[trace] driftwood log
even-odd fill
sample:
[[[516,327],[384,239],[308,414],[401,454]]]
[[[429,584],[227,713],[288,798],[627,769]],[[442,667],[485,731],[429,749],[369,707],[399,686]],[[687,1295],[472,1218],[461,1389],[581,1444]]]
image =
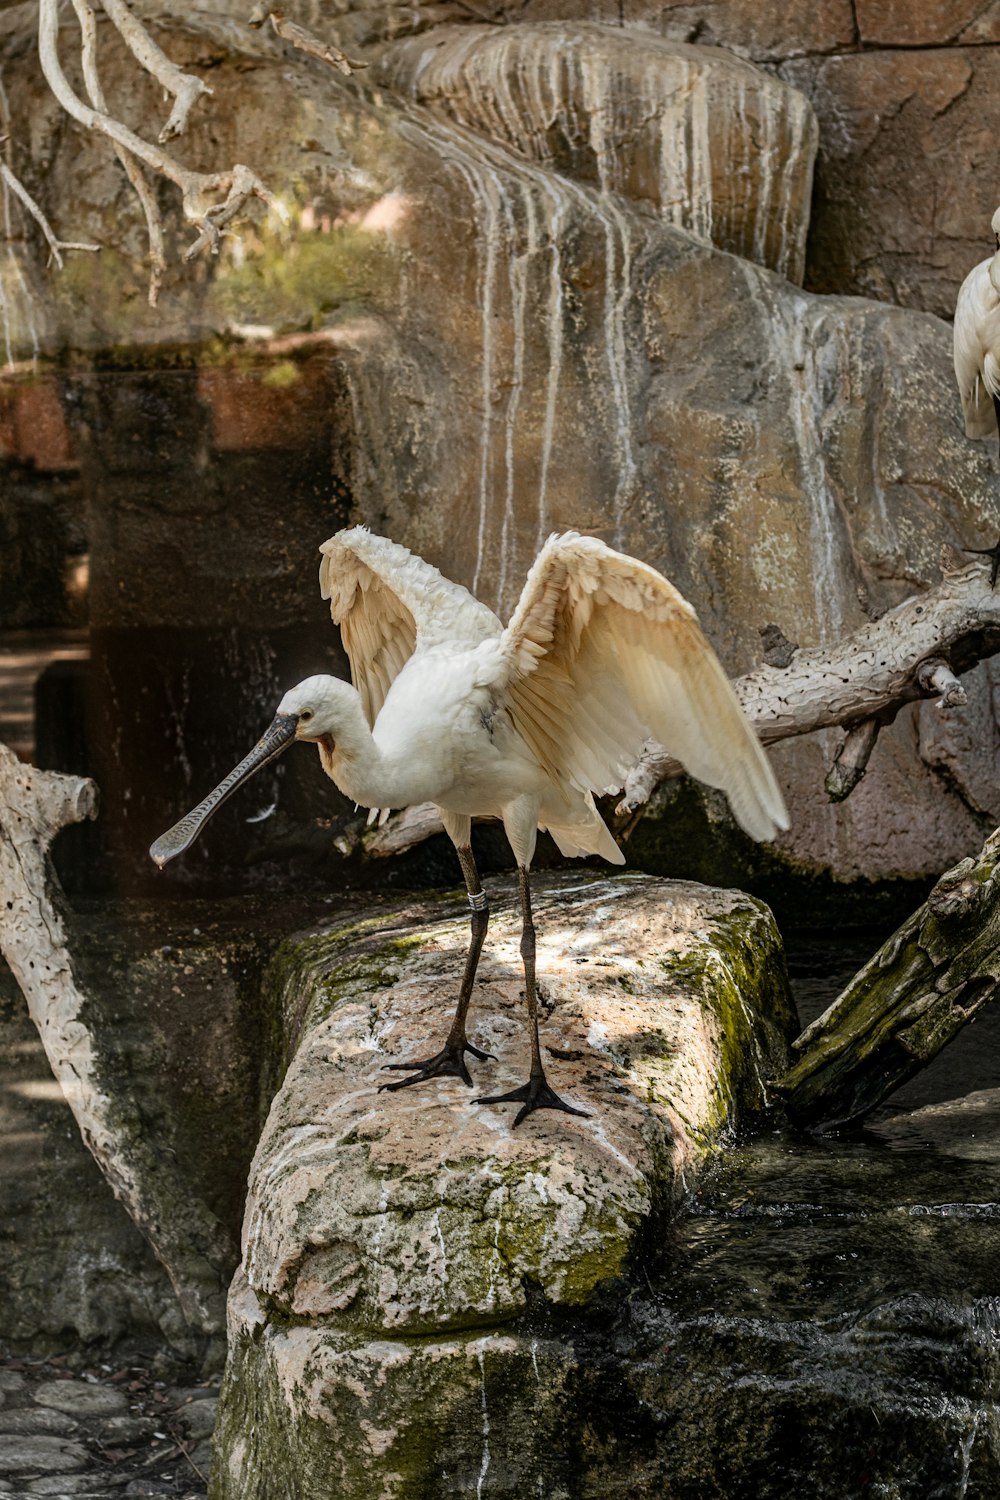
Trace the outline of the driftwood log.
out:
[[[781,665],[765,665],[733,682],[740,703],[765,744],[839,725],[847,732],[826,780],[827,794],[840,801],[860,782],[880,731],[907,704],[921,698],[937,699],[942,707],[956,707],[967,700],[958,677],[1000,650],[1000,595],[989,588],[989,564],[978,562],[946,574],[937,588],[913,597],[829,647],[801,649],[779,638],[766,653]],[[651,742],[627,781],[617,810],[619,837],[626,838],[659,783],[683,773],[683,766],[661,746]],[[424,804],[394,815],[383,827],[364,837],[365,852],[374,858],[395,855],[443,829],[433,806]]]
[[[855,1123],[921,1068],[996,995],[1000,974],[1000,828],[989,837],[978,857],[965,859],[941,877],[923,904],[855,976],[831,1007],[803,1031],[792,1047],[799,1060],[774,1084],[795,1124],[820,1132]]]
[[[129,1101],[118,1091],[110,1094],[87,1013],[94,1008],[77,978],[67,938],[68,918],[47,850],[60,828],[96,816],[99,795],[93,781],[32,768],[20,762],[5,745],[0,748],[0,949],[22,991],[54,1075],[59,1082],[85,1142],[114,1191],[166,1270],[188,1325],[195,1334],[218,1334],[225,1326],[225,1292],[235,1259],[235,1248],[221,1223],[195,1199],[155,1140],[147,1138],[139,1119],[130,1119]]]

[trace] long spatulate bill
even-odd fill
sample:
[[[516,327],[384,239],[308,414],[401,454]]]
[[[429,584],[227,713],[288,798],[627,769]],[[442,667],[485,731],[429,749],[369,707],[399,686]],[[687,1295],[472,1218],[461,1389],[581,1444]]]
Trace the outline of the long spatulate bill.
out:
[[[205,823],[225,800],[248,778],[283,752],[295,738],[297,719],[295,715],[278,714],[262,737],[248,754],[212,792],[153,843],[149,851],[151,858],[160,867],[183,852],[194,842]]]

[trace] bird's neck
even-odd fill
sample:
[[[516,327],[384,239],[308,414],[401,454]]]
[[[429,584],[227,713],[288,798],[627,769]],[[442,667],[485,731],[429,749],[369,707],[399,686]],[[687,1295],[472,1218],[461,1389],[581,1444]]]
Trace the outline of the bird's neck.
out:
[[[370,807],[399,806],[399,801],[391,799],[395,777],[393,768],[374,739],[363,710],[360,697],[354,692],[349,702],[339,705],[337,736],[325,736],[317,742],[323,767],[344,795],[361,806]]]

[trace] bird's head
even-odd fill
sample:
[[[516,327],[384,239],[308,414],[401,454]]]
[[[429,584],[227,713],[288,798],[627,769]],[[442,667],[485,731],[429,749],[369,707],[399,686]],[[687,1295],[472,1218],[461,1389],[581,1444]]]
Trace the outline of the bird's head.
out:
[[[278,706],[276,718],[294,720],[294,739],[323,742],[327,749],[332,749],[349,700],[353,700],[354,690],[339,679],[328,675],[318,675],[307,678],[285,693]]]
[[[332,676],[314,676],[304,680],[285,694],[268,729],[249,753],[205,799],[156,840],[150,848],[150,856],[160,867],[187,849],[197,837],[206,821],[243,782],[279,755],[296,740],[317,741],[332,752],[339,723],[343,723],[350,702],[356,695],[349,685]]]

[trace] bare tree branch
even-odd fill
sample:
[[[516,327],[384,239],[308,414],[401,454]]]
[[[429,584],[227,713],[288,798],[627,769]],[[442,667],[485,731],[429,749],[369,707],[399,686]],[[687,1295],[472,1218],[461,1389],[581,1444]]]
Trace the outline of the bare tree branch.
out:
[[[162,222],[154,192],[140,165],[123,146],[113,142],[115,152],[141,204],[146,219],[149,243],[150,277],[148,299],[150,306],[155,307],[166,266]],[[82,37],[82,62],[85,84],[91,103],[104,114],[108,113],[97,69],[96,50],[96,17],[87,0],[72,0],[80,24]]]
[[[939,698],[945,708],[965,701],[958,676],[1000,650],[1000,595],[989,590],[987,566],[975,564],[947,576],[935,589],[909,599],[831,647],[795,650],[784,667],[764,666],[733,683],[741,704],[764,744],[838,725],[847,725],[855,738],[849,753],[863,771],[868,758],[858,759],[866,743],[870,755],[878,727],[886,723],[907,703],[923,697]],[[626,783],[625,794],[617,810],[622,817],[636,813],[661,781],[682,773],[683,767],[661,746],[651,743]],[[877,719],[875,730],[862,726]]]
[[[101,247],[97,244],[61,240],[56,236],[42,210],[17,177],[5,163],[0,162],[0,177],[7,185],[40,226],[50,250],[50,258],[61,270],[64,264],[62,255],[64,251],[76,250],[98,252]]]
[[[186,127],[190,110],[200,97],[213,94],[213,90],[198,77],[184,72],[166,56],[142,24],[127,7],[123,0],[101,0],[103,8],[130,50],[145,70],[151,74],[175,100],[174,107],[158,138],[160,145],[182,134]],[[100,104],[96,106],[105,114],[105,106]]]
[[[993,831],[977,857],[965,859],[941,876],[924,903],[855,975],[835,1002],[792,1043],[798,1059],[784,1076],[772,1082],[796,1123],[811,1130],[830,1130],[859,1120],[922,1067],[997,994],[1000,972],[1000,830]]]
[[[83,990],[68,945],[60,889],[48,858],[48,846],[61,827],[96,816],[98,796],[94,782],[24,765],[0,743],[0,899],[5,915],[0,927],[0,949],[21,989],[53,1072],[59,1082],[85,1142],[118,1197],[149,1242],[170,1277],[188,1323],[194,1330],[215,1334],[224,1326],[225,1288],[236,1253],[227,1232],[209,1208],[193,1196],[168,1157],[123,1117],[121,1098],[110,1098],[103,1083],[96,1039],[90,1023],[94,997]]]
[[[103,134],[135,156],[153,171],[166,177],[181,189],[184,214],[200,230],[198,237],[186,253],[185,260],[190,259],[206,247],[217,253],[223,229],[243,210],[250,197],[258,197],[284,219],[284,211],[258,177],[246,165],[237,164],[227,171],[208,174],[188,170],[160,147],[145,140],[109,114],[85,104],[75,93],[65,76],[58,57],[58,0],[39,0],[39,56],[43,73],[57,99],[69,115],[87,128]],[[222,202],[215,201],[221,194],[226,194]]]
[[[881,716],[874,716],[863,720],[849,729],[835,757],[834,762],[824,781],[824,786],[830,800],[834,802],[845,800],[863,777],[883,723]]]

